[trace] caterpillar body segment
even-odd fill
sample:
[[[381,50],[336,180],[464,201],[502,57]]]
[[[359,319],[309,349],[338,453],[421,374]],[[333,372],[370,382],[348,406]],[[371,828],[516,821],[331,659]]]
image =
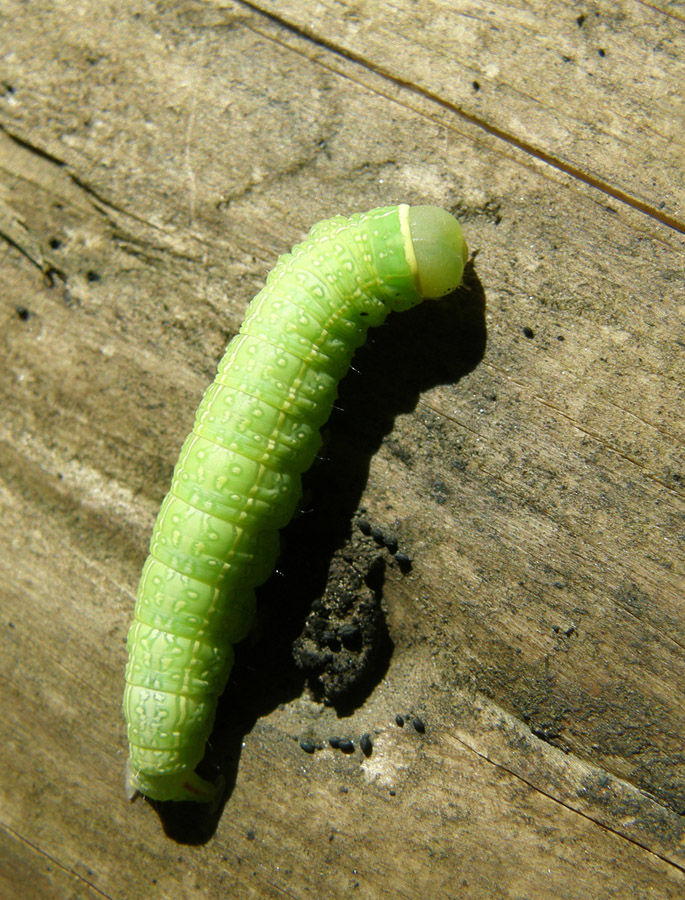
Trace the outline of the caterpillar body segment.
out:
[[[443,296],[459,286],[468,253],[459,226],[451,215],[437,207],[385,207],[347,218],[338,216],[313,226],[306,240],[281,257],[247,310],[240,332],[231,340],[197,412],[193,429],[183,445],[169,492],[162,505],[152,535],[149,556],[142,573],[127,645],[129,656],[123,702],[130,752],[127,768],[127,793],[139,792],[157,800],[215,801],[217,788],[196,773],[233,660],[232,646],[249,632],[254,614],[254,589],[271,575],[278,552],[278,529],[287,524],[301,497],[301,474],[311,465],[321,444],[319,429],[330,415],[340,378],[347,372],[355,349],[364,342],[368,328],[380,324],[391,310],[406,310],[427,298]]]

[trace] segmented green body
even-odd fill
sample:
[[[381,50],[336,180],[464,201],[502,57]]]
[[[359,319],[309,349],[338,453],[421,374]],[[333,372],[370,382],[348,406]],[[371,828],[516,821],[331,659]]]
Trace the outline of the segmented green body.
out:
[[[254,614],[254,588],[270,576],[278,551],[278,530],[289,521],[301,496],[301,473],[310,466],[321,444],[319,429],[330,414],[339,383],[370,326],[381,324],[391,309],[407,309],[422,300],[406,206],[379,209],[349,218],[339,216],[316,225],[303,243],[278,260],[264,287],[250,305],[239,333],[231,342],[200,405],[192,432],[183,445],[170,490],[160,509],[139,586],[134,620],[128,635],[129,657],[123,703],[130,747],[130,786],[155,799],[212,799],[213,788],[194,773],[213,724],[217,701],[226,683],[233,660],[232,645],[247,634]]]

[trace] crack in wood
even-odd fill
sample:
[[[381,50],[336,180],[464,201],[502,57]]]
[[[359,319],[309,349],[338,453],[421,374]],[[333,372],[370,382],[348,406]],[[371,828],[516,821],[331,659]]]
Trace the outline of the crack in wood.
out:
[[[685,233],[685,222],[667,214],[599,177],[588,174],[577,166],[558,157],[477,115],[470,113],[431,90],[397,76],[387,69],[313,31],[294,24],[283,17],[265,10],[248,0],[235,1],[271,23],[307,42],[347,61],[380,78],[399,89],[422,98],[458,117],[490,135],[584,184],[654,219],[680,233]],[[347,73],[342,73],[315,56],[310,56],[299,49],[288,44],[283,44],[290,50],[305,56],[313,63],[334,71],[341,76],[352,77]],[[407,106],[418,114],[425,115],[422,110],[416,109],[395,96],[387,95],[362,82],[357,82],[367,89],[375,91],[391,101]],[[267,39],[281,44],[273,35],[263,31],[251,24],[246,24],[249,29]]]

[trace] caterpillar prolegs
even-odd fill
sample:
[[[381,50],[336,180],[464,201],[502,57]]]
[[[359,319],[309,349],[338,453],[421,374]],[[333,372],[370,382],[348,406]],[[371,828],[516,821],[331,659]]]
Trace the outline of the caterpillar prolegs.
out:
[[[399,205],[346,217],[338,216],[314,225],[305,241],[280,258],[250,306],[239,332],[230,342],[198,410],[193,429],[184,444],[152,534],[149,556],[143,569],[127,645],[129,654],[123,702],[130,751],[128,789],[155,799],[213,801],[217,789],[194,771],[202,756],[233,661],[232,646],[250,630],[255,605],[254,588],[270,577],[278,552],[278,530],[289,521],[301,496],[301,475],[311,464],[321,444],[319,430],[329,416],[341,380],[370,326],[379,325],[391,310],[407,310],[425,299],[444,296],[460,284],[468,252],[458,223],[449,213],[436,207]]]

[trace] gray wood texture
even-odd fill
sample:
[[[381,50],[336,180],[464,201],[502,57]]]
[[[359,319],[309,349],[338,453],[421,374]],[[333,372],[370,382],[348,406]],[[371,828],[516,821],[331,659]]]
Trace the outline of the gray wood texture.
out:
[[[677,898],[685,893],[685,637],[683,557],[684,339],[684,8],[682,3],[362,2],[24,2],[0,0],[0,704],[0,895],[4,898],[430,898],[434,900]],[[406,574],[388,556],[382,601],[394,649],[383,679],[343,718],[267,666],[287,653],[269,630],[270,602],[220,715],[212,758],[233,771],[226,803],[209,823],[197,810],[161,811],[123,797],[125,738],[120,706],[127,630],[152,523],[203,388],[274,261],[320,219],[396,202],[437,204],[458,215],[475,258],[467,287],[448,304],[399,315],[372,338],[331,425],[331,452],[308,503],[344,544],[358,506],[414,560]],[[298,741],[368,733],[375,743],[370,757],[327,749],[306,755]],[[287,561],[267,595],[298,593]],[[426,734],[394,723],[397,712],[421,716]]]

